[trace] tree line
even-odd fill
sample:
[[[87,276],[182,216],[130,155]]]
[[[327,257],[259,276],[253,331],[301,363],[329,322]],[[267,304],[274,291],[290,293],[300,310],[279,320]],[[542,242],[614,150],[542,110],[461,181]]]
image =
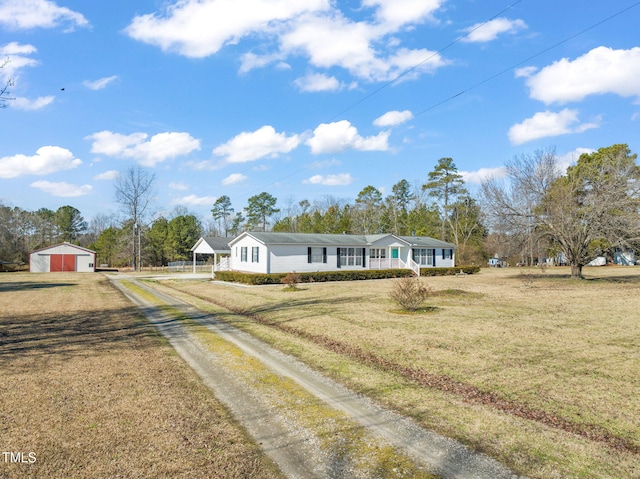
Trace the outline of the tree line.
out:
[[[116,199],[126,219],[98,216],[88,224],[76,208],[67,205],[54,212],[44,208],[32,213],[0,204],[0,259],[26,262],[30,251],[62,241],[71,241],[98,252],[98,262],[116,266],[156,266],[191,258],[190,250],[200,236],[235,236],[244,231],[267,231],[309,233],[364,234],[391,233],[402,236],[429,236],[453,243],[457,246],[456,257],[459,264],[484,264],[493,255],[529,266],[550,257],[571,265],[573,277],[581,277],[582,267],[596,255],[612,255],[617,248],[636,249],[640,238],[640,169],[626,144],[617,144],[579,157],[576,164],[562,171],[559,159],[553,150],[520,155],[506,164],[507,178],[486,180],[479,191],[472,195],[452,158],[440,158],[424,182],[397,181],[386,196],[372,185],[365,186],[353,201],[329,196],[316,200],[286,201],[279,208],[277,198],[266,192],[250,197],[243,210],[235,211],[229,196],[221,195],[212,206],[210,221],[203,225],[200,219],[183,208],[177,208],[169,217],[161,216],[148,220],[148,207],[153,198],[154,176],[139,167],[129,169],[116,183]]]

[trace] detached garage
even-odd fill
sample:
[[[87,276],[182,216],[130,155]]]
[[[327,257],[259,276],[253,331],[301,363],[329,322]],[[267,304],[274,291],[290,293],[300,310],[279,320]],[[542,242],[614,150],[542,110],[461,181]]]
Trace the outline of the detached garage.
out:
[[[30,254],[30,272],[95,272],[95,264],[96,252],[67,242],[61,244],[55,245],[35,251]]]

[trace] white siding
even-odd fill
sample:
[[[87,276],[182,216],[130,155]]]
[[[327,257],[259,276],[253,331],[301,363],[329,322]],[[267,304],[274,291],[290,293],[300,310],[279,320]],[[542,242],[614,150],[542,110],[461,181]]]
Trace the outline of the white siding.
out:
[[[232,246],[231,257],[231,269],[237,271],[256,273],[268,273],[268,260],[267,247],[250,236],[245,236],[238,241]],[[252,262],[252,248],[258,247],[258,262]],[[241,252],[243,247],[247,249],[246,261],[242,261],[242,257]]]

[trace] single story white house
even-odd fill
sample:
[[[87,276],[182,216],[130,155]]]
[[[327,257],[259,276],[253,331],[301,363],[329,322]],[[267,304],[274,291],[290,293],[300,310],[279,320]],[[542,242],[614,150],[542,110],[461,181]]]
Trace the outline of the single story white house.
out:
[[[201,237],[191,249],[193,256],[193,272],[196,273],[196,258],[198,254],[203,255],[214,255],[214,270],[219,269],[229,269],[228,258],[231,253],[229,242],[232,238],[226,237]]]
[[[429,237],[399,236],[388,234],[366,235],[258,232],[245,232],[228,242],[231,252],[229,270],[257,273],[267,273],[308,272],[365,269],[411,269],[419,275],[420,268],[429,267],[455,267],[455,245]]]
[[[30,257],[29,268],[31,272],[95,272],[95,268],[96,252],[67,242],[50,246],[30,253]]]

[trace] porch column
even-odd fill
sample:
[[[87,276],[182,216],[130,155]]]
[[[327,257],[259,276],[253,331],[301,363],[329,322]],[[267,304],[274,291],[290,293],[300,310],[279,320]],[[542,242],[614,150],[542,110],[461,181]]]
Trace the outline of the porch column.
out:
[[[197,273],[196,272],[196,253],[194,250],[193,255],[193,274]]]

